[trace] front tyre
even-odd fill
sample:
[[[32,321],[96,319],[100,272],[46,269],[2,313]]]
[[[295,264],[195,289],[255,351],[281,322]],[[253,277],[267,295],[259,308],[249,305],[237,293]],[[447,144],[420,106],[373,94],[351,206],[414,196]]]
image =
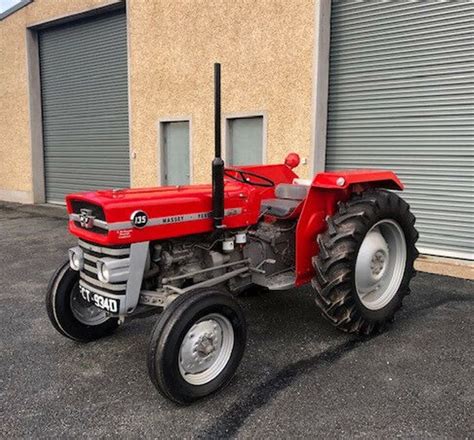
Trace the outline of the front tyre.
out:
[[[193,290],[182,295],[175,300],[165,309],[155,325],[149,343],[147,363],[150,379],[161,394],[176,403],[184,405],[206,396],[225,386],[232,378],[243,356],[246,340],[246,322],[240,307],[231,295],[215,288]]]
[[[396,312],[401,306],[404,297],[410,293],[409,285],[411,278],[415,275],[414,262],[418,254],[415,244],[419,235],[414,227],[415,218],[409,209],[409,205],[394,193],[383,190],[371,190],[358,195],[353,195],[347,203],[340,203],[336,214],[328,220],[328,229],[318,237],[319,253],[312,261],[316,274],[312,281],[316,294],[316,302],[323,314],[335,327],[347,332],[367,335],[380,330],[393,319]]]
[[[73,270],[69,267],[69,263],[64,263],[55,273],[51,279],[46,294],[46,308],[48,316],[54,328],[62,335],[76,341],[83,342],[89,342],[111,334],[118,326],[118,319],[109,317],[106,312],[83,300],[79,290],[79,272]]]

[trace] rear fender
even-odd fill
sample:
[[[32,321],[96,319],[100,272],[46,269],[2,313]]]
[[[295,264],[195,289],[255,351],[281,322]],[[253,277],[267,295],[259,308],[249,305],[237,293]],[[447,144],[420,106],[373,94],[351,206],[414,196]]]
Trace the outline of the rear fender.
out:
[[[369,188],[383,188],[395,190],[403,190],[404,186],[393,172],[380,170],[346,170],[317,174],[313,180],[299,217],[296,232],[296,261],[295,265],[296,277],[296,285],[299,286],[308,283],[314,275],[314,271],[311,259],[319,253],[319,248],[317,244],[317,236],[327,229],[326,218],[335,214],[338,202],[348,200],[352,192],[361,192]]]
[[[362,186],[363,188],[374,187],[385,188],[395,190],[403,190],[404,186],[393,171],[379,170],[342,170],[344,171],[339,171],[320,173],[316,175],[312,182],[312,187],[326,188],[331,189],[348,189],[355,186]]]

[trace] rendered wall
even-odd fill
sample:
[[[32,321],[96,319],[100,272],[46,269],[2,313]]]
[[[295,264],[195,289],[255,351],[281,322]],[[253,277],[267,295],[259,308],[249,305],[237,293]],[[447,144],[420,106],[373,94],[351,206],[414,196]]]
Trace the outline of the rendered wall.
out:
[[[0,200],[7,200],[23,202],[33,202],[30,124],[26,34],[28,27],[43,21],[52,20],[64,15],[70,15],[109,3],[102,0],[35,0],[35,1],[16,12],[8,16],[0,22],[0,125],[1,129],[0,142]]]
[[[210,182],[210,165],[213,155],[213,62],[222,62],[222,114],[237,113],[266,112],[268,119],[267,144],[267,162],[282,162],[288,151],[297,151],[303,157],[309,158],[311,137],[311,106],[314,8],[312,0],[225,0],[217,1],[199,0],[191,1],[183,0],[157,1],[128,0],[129,31],[129,52],[131,72],[131,121],[132,149],[136,156],[132,161],[132,181],[134,186],[157,185],[159,176],[157,127],[159,118],[192,116],[191,153],[193,166],[192,173],[194,182]],[[298,171],[306,177],[309,168],[301,165]]]
[[[193,183],[210,181],[210,165],[213,155],[213,62],[220,61],[223,69],[223,114],[265,112],[267,116],[267,162],[281,162],[288,151],[297,151],[304,158],[310,158],[314,4],[312,0],[192,0],[127,0],[129,46],[131,140],[132,144],[132,186],[158,185],[158,122],[160,118],[188,116],[192,117],[191,152]],[[26,33],[29,26],[111,3],[103,0],[36,0],[0,22],[0,199],[32,203],[33,197]],[[301,165],[298,171],[304,176],[308,175],[309,165]]]

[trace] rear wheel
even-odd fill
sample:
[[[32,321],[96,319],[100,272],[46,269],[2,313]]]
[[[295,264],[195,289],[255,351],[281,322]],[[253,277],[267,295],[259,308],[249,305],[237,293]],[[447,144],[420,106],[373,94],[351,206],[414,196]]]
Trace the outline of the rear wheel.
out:
[[[312,259],[316,275],[311,282],[316,292],[316,302],[325,317],[335,326],[343,331],[368,335],[383,328],[393,317],[402,304],[403,298],[410,293],[409,285],[411,278],[415,275],[414,262],[418,254],[415,245],[418,235],[414,226],[415,218],[409,209],[409,205],[395,194],[384,190],[370,190],[359,195],[355,195],[346,203],[340,203],[336,214],[328,220],[328,229],[318,237],[319,254]]]
[[[111,334],[118,326],[118,319],[109,317],[106,312],[85,301],[82,297],[79,290],[79,273],[73,270],[69,267],[69,263],[66,263],[59,268],[53,276],[49,284],[46,295],[46,307],[49,318],[55,329],[64,336],[77,341],[86,342],[92,341]]]
[[[227,384],[233,376],[242,358],[246,340],[246,323],[240,307],[230,294],[214,288],[208,289],[196,289],[180,296],[167,307],[159,318],[151,336],[148,353],[148,368],[151,381],[164,396],[178,404],[187,404],[213,393]]]

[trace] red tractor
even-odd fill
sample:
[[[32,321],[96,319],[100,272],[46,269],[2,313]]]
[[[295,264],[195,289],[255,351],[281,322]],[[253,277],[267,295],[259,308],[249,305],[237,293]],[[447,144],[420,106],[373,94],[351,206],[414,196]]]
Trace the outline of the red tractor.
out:
[[[78,246],[69,249],[69,261],[59,268],[51,279],[46,296],[47,312],[53,325],[59,333],[73,340],[87,342],[109,335],[130,316],[148,316],[150,312],[161,311],[150,338],[148,352],[148,370],[152,382],[164,396],[180,404],[186,404],[210,394],[228,383],[240,363],[246,342],[246,321],[234,296],[254,286],[271,291],[289,289],[311,283],[316,303],[322,313],[335,327],[346,332],[367,335],[381,330],[391,321],[408,293],[417,255],[415,219],[406,202],[390,190],[403,190],[402,184],[393,172],[376,170],[324,172],[307,181],[298,178],[293,170],[299,163],[298,154],[290,153],[283,164],[225,168],[220,152],[220,65],[215,65],[215,132],[216,152],[212,167],[212,184],[140,189],[124,189],[72,194],[66,197],[70,232],[78,237]]]

